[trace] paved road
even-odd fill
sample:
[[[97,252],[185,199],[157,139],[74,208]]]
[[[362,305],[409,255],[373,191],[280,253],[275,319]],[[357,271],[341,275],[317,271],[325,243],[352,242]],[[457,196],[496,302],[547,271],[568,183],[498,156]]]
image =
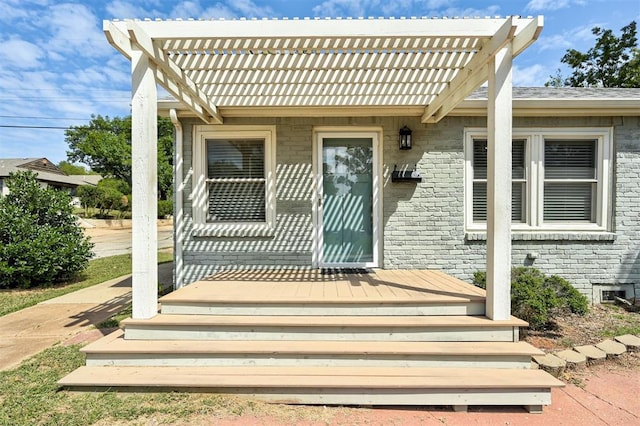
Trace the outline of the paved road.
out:
[[[130,253],[132,244],[132,236],[130,228],[87,228],[84,233],[91,238],[91,240],[95,245],[93,250],[95,254],[95,258],[99,258],[121,254]],[[158,229],[158,249],[173,247],[173,226],[160,226]]]

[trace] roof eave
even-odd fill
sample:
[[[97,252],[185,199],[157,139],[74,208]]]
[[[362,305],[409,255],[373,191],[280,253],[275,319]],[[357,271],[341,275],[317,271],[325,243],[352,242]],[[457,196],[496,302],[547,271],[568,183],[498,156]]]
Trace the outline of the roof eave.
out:
[[[528,117],[571,116],[640,116],[640,99],[635,98],[623,99],[584,99],[519,98],[513,100],[513,116]],[[353,116],[421,116],[424,110],[421,106],[325,107],[220,107],[221,114],[226,117],[306,117],[323,116],[336,117],[348,115]],[[469,99],[463,101],[447,115],[454,116],[487,116],[487,99]],[[180,117],[196,117],[187,107],[175,100],[164,99],[158,102],[158,111],[160,116],[168,116],[171,109],[175,109]]]

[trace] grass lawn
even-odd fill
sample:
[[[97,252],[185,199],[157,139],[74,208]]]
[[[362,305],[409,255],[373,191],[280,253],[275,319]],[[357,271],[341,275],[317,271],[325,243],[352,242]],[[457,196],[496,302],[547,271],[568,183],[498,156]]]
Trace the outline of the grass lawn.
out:
[[[124,254],[115,256],[96,259],[89,262],[89,267],[75,279],[70,282],[51,287],[44,288],[0,290],[0,316],[6,315],[13,312],[32,306],[38,303],[112,279],[131,273],[131,254]],[[158,263],[164,263],[172,261],[173,254],[165,251],[160,251],[158,254]]]
[[[161,393],[128,393],[106,392],[86,393],[59,391],[56,381],[84,364],[84,355],[79,352],[79,345],[69,346],[58,345],[44,351],[28,360],[15,369],[0,373],[0,425],[20,426],[25,425],[108,425],[191,424],[216,424],[216,419],[231,418],[244,415],[262,418],[266,416],[277,419],[281,424],[295,424],[304,421],[327,423],[340,409],[329,411],[321,407],[295,407],[274,405],[227,395],[182,393],[173,392]]]

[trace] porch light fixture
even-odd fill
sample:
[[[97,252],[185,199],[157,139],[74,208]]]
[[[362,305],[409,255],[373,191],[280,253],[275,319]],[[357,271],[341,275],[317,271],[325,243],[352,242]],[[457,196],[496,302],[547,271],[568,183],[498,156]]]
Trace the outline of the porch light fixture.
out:
[[[412,131],[405,125],[404,127],[399,130],[399,149],[402,150],[408,150],[412,148]]]

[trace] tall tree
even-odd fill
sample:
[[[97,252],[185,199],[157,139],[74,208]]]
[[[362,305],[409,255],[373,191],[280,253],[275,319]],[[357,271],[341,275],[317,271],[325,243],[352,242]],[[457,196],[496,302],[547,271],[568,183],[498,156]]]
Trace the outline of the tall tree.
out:
[[[591,31],[597,38],[594,46],[585,53],[574,49],[569,49],[560,61],[573,69],[572,75],[564,79],[558,70],[557,76],[551,76],[545,86],[598,87],[619,87],[623,88],[640,87],[640,51],[638,47],[637,30],[636,22],[632,21],[631,23],[622,28],[620,37],[615,36],[612,30],[595,27]]]
[[[104,176],[123,180],[130,186],[132,182],[131,157],[131,116],[122,118],[116,117],[112,119],[98,115],[92,117],[91,122],[87,125],[71,127],[65,131],[65,139],[69,146],[67,157],[69,161],[87,164],[92,170]],[[172,154],[173,126],[169,119],[158,117],[158,187],[160,199],[170,198],[172,187]]]

